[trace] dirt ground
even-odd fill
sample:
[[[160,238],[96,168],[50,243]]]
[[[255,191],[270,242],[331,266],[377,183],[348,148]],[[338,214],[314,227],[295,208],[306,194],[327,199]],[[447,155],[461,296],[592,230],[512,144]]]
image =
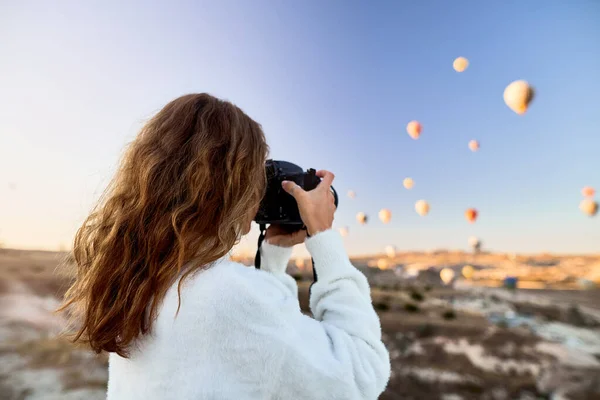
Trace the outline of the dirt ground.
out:
[[[439,399],[443,400],[474,399],[600,399],[600,355],[593,357],[572,351],[560,344],[541,338],[526,327],[510,327],[492,323],[484,314],[454,307],[462,301],[474,301],[483,296],[489,304],[505,306],[507,302],[498,295],[470,290],[457,290],[442,287],[422,289],[411,288],[388,290],[373,287],[372,292],[373,303],[381,318],[383,338],[390,353],[393,369],[391,380],[381,399]],[[72,272],[67,268],[57,268],[65,258],[65,253],[0,250],[0,400],[41,399],[104,399],[107,378],[107,355],[96,356],[85,349],[75,347],[60,335],[66,323],[63,317],[52,313],[68,284]],[[568,324],[600,337],[600,331],[593,317],[580,313],[576,315],[563,306],[573,303],[592,308],[600,304],[598,291],[582,292],[549,290],[524,292],[521,298],[511,298],[511,307],[518,312],[553,322]],[[308,282],[299,282],[299,297],[302,309],[308,313]],[[546,300],[531,302],[527,295]]]

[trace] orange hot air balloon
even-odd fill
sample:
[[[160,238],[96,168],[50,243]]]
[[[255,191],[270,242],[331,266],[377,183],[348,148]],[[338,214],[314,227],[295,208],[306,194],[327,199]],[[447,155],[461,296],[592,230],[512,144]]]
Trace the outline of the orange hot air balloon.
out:
[[[367,223],[368,218],[366,214],[362,212],[359,212],[356,216],[357,221],[361,224],[363,225]]]
[[[352,190],[349,190],[347,194],[349,198],[354,199],[356,197],[356,193]]]
[[[408,122],[406,129],[410,137],[415,140],[419,138],[421,134],[422,128],[422,124],[415,120]]]
[[[378,215],[380,220],[385,224],[389,223],[391,219],[391,211],[388,209],[383,209],[381,210],[380,210]]]
[[[423,200],[420,200],[416,202],[415,207],[416,212],[421,216],[425,216],[429,213],[430,207],[427,201]]]
[[[584,197],[591,198],[593,197],[595,193],[595,189],[593,187],[587,186],[582,189],[582,194]]]
[[[478,151],[480,147],[480,145],[478,141],[476,140],[471,140],[468,145],[469,149],[474,152]]]
[[[505,103],[511,110],[520,115],[525,113],[534,97],[535,93],[534,89],[524,80],[518,80],[511,83],[506,87],[503,95]]]
[[[470,208],[465,211],[465,217],[469,223],[474,223],[477,218],[478,214],[477,210],[473,209],[474,208]]]
[[[408,177],[403,180],[403,185],[406,189],[410,190],[414,185],[414,182],[412,178]]]
[[[339,232],[342,237],[344,237],[348,236],[349,232],[349,228],[347,227],[341,227],[340,229],[339,227]]]
[[[598,203],[596,202],[591,199],[584,199],[580,204],[579,209],[585,214],[591,217],[596,215],[596,214],[598,210]]]
[[[469,60],[464,57],[459,57],[455,59],[453,63],[453,67],[455,71],[460,73],[466,70],[469,64]]]

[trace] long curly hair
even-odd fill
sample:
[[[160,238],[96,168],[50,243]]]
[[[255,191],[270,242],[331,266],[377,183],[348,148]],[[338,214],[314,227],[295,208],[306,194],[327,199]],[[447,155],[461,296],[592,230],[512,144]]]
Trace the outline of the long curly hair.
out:
[[[118,171],[100,201],[77,232],[74,242],[73,254],[77,270],[76,279],[67,292],[61,310],[69,310],[77,323],[73,341],[88,343],[95,352],[115,352],[124,357],[128,355],[127,346],[139,336],[149,333],[161,302],[170,286],[181,276],[178,285],[179,302],[182,282],[191,274],[226,255],[244,233],[258,207],[266,186],[264,165],[268,149],[261,127],[236,106],[207,94],[189,94],[171,101],[148,122],[127,149]]]

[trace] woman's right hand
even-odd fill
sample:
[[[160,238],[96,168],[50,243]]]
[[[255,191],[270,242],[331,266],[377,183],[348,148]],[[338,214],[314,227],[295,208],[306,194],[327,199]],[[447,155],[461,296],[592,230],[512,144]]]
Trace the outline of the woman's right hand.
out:
[[[307,192],[294,182],[288,181],[283,181],[282,186],[286,192],[293,196],[297,202],[301,218],[307,228],[308,233],[311,237],[320,232],[330,229],[333,223],[335,208],[335,202],[331,187],[334,178],[334,174],[328,171],[322,170],[315,174],[322,179],[318,186],[314,189]]]

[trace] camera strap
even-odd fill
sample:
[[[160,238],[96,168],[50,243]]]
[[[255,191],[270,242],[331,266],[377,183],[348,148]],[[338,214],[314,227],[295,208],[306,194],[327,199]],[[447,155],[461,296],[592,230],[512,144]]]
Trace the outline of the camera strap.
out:
[[[266,224],[261,224],[259,225],[260,233],[258,240],[258,244],[257,251],[255,257],[255,267],[256,269],[260,269],[261,263],[261,259],[260,250],[265,237],[266,231]]]

